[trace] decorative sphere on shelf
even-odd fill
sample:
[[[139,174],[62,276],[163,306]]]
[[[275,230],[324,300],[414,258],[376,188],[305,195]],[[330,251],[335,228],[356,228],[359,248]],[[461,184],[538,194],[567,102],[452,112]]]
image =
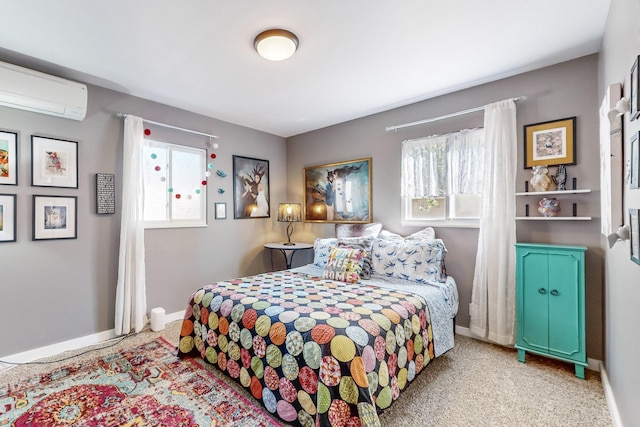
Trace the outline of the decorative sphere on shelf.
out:
[[[538,210],[542,216],[547,217],[553,217],[557,216],[560,211],[560,202],[555,198],[548,199],[544,198],[539,201],[538,206]]]

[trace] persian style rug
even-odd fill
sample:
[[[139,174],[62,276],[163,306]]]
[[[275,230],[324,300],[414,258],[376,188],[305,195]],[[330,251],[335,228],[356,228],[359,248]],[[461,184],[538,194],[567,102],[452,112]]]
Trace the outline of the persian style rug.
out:
[[[282,426],[257,405],[247,399],[192,358],[178,358],[176,348],[163,339],[159,339],[99,359],[75,363],[17,383],[0,386],[0,426],[23,426],[38,427],[75,426],[92,427],[138,426],[195,427],[244,426],[277,427]]]

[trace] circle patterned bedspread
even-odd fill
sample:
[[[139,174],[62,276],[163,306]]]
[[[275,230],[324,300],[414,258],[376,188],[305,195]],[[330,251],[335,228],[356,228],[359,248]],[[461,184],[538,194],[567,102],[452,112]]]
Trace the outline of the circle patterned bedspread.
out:
[[[388,407],[417,375],[434,357],[431,325],[427,304],[423,297],[407,292],[394,291],[363,284],[347,284],[287,271],[281,271],[221,282],[203,287],[191,295],[182,326],[179,348],[179,355],[197,354],[240,383],[271,413],[290,424],[305,426],[379,426],[378,413]]]

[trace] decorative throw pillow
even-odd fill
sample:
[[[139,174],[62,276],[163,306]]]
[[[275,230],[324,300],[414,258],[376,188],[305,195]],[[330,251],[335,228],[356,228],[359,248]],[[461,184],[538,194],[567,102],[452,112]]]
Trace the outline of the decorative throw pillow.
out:
[[[413,281],[420,283],[433,282],[446,282],[445,256],[447,251],[441,239],[428,240],[392,240],[376,239],[373,245],[372,263],[374,274]]]
[[[336,224],[335,227],[336,237],[339,238],[364,237],[376,237],[382,229],[382,223],[369,223],[367,224]]]
[[[313,265],[317,267],[324,268],[326,265],[329,257],[330,249],[336,246],[337,242],[337,238],[316,238],[314,242],[314,258]]]
[[[336,247],[331,250],[322,278],[345,282],[350,284],[354,284],[360,282],[360,274],[362,270],[362,261],[365,255],[361,249],[340,248]]]
[[[371,275],[372,267],[371,268],[372,260],[371,255],[374,238],[368,237],[366,238],[342,238],[337,240],[337,247],[351,248],[356,249],[361,249],[365,255],[363,259],[362,267],[361,278],[366,280],[370,279]]]

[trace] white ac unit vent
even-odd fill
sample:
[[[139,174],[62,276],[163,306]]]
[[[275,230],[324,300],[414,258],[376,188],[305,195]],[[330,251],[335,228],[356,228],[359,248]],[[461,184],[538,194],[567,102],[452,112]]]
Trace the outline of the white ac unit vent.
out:
[[[88,91],[86,85],[14,65],[8,63],[0,62],[0,106],[4,106],[81,121],[85,118],[87,109]]]

